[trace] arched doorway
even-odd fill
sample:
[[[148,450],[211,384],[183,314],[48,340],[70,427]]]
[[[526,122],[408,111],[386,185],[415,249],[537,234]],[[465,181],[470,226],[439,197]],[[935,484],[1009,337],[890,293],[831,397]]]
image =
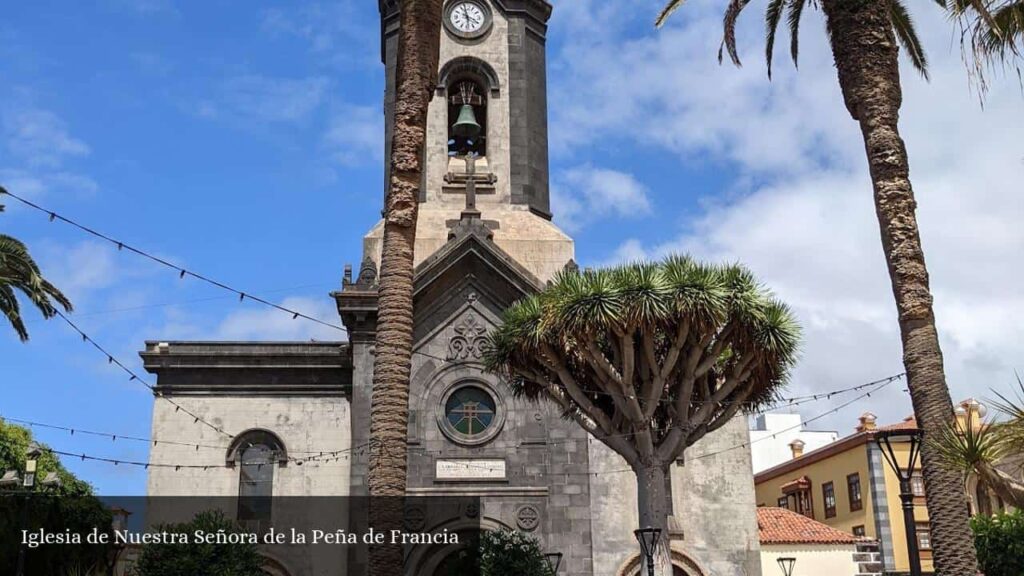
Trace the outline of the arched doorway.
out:
[[[671,559],[673,566],[673,576],[706,576],[706,574],[693,559],[681,551],[673,549],[671,552]],[[617,572],[618,576],[647,576],[647,569],[645,564],[641,560],[639,554],[636,554],[627,561]]]

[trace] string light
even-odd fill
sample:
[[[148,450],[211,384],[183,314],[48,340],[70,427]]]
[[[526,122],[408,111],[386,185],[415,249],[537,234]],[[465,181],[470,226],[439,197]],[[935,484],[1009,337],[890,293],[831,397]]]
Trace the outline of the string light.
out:
[[[59,220],[93,236],[116,246],[119,251],[126,250],[177,272],[180,280],[188,276],[213,286],[237,294],[240,302],[248,299],[291,315],[293,319],[301,318],[341,331],[348,332],[347,328],[302,313],[232,287],[223,282],[171,263],[162,258],[118,240],[36,204],[5,189],[0,186],[0,195],[7,195],[25,205],[38,211],[48,215],[50,222]]]
[[[193,464],[153,463],[116,459],[44,448],[54,454],[87,460],[148,468],[200,469],[207,470],[214,468],[232,468],[226,464],[205,465]],[[335,462],[359,455],[365,455],[367,449],[375,446],[386,455],[391,455],[390,448],[385,444],[371,440],[358,446],[349,449],[333,452],[324,451],[319,455],[315,455],[304,458],[289,458],[289,461],[301,465],[305,463],[324,463]],[[873,389],[834,408],[803,421],[799,424],[776,433],[781,433],[797,429],[835,413],[880,390],[903,377],[902,374],[877,382]],[[768,436],[762,438],[745,442],[723,449],[699,455],[688,459],[692,461],[710,458],[736,450],[750,447],[769,438]],[[633,473],[632,467],[623,469],[580,473],[566,473],[567,475],[596,477],[609,474]],[[558,440],[546,442],[545,446],[569,443],[589,442],[593,440],[588,434],[587,438]],[[493,468],[464,461],[462,466],[493,472]],[[409,451],[412,455],[443,456],[441,451],[417,451]],[[622,433],[608,437],[628,437],[638,433]],[[71,428],[61,428],[67,430]]]
[[[201,469],[207,471],[211,469],[231,469],[235,467],[226,463],[208,464],[160,463],[113,458],[93,455],[83,452],[79,453],[59,450],[46,446],[39,446],[41,451],[56,455],[74,458],[84,461],[91,461],[102,462],[118,466],[122,465],[140,467],[147,470],[151,468],[166,469],[172,469],[176,471]],[[313,456],[306,458],[289,458],[288,462],[294,463],[300,466],[306,463],[329,463],[348,459],[350,454],[354,453],[363,454],[366,448],[374,443],[371,441],[359,446],[344,450],[335,452],[335,457],[322,459],[318,456]]]
[[[155,387],[144,380],[109,352],[81,329],[63,313],[59,310],[54,309],[57,315],[75,331],[79,334],[84,342],[88,343],[106,357],[109,364],[115,365],[130,376],[129,381],[138,381],[155,395],[174,406],[176,412],[181,411],[193,418],[195,424],[200,423],[229,438],[235,437],[221,428],[203,419],[166,396]]]
[[[903,377],[902,373],[874,383],[875,388],[841,405],[803,421],[799,424],[777,432],[782,433],[798,429],[808,424],[838,412],[862,399],[869,397],[871,393],[877,392]],[[755,444],[768,439],[768,436],[759,439],[741,443],[727,448],[686,459],[690,461],[699,460],[710,458],[739,449],[745,449]],[[635,472],[631,467],[626,469],[579,473],[570,473],[574,476],[588,476],[595,477],[607,474],[631,473]],[[568,440],[546,442],[545,445],[551,445],[570,442],[574,443],[582,441],[582,439],[566,439]],[[493,472],[492,468],[484,466],[476,466],[469,462],[463,462],[464,466]],[[638,433],[625,433],[610,435],[607,438],[618,438],[634,436]],[[417,452],[428,455],[441,456],[445,455],[440,451],[425,452]],[[381,448],[387,450],[386,446]]]

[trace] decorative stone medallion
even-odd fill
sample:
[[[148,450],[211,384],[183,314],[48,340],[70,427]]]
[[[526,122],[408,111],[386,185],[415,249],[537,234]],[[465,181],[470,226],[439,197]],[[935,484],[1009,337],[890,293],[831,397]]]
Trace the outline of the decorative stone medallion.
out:
[[[534,505],[524,505],[519,507],[516,513],[516,522],[519,529],[528,532],[532,532],[539,526],[540,520],[540,512]]]
[[[413,532],[420,531],[425,527],[426,521],[426,514],[424,509],[419,506],[410,506],[405,509],[404,525],[406,529]]]
[[[472,312],[454,326],[455,335],[449,339],[447,360],[478,360],[482,358],[487,342],[487,327],[477,319]]]

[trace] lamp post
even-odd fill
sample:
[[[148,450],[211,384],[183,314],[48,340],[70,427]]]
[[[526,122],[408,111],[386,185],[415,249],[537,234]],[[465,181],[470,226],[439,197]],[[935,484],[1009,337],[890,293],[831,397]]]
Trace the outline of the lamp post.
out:
[[[22,506],[21,525],[22,529],[27,529],[27,525],[29,520],[29,513],[30,497],[35,485],[35,480],[37,469],[38,460],[41,455],[41,451],[38,446],[34,442],[30,444],[26,454],[26,460],[23,478],[22,485],[26,492],[24,496],[25,500]],[[15,576],[24,576],[24,569],[26,549],[25,545],[22,541],[19,545]]]
[[[777,561],[783,573],[783,576],[793,576],[793,572],[796,560],[796,558],[792,557],[782,557],[777,559]]]
[[[914,512],[914,496],[912,488],[912,478],[920,453],[922,434],[920,430],[896,430],[877,432],[875,438],[876,442],[880,448],[884,457],[898,478],[900,485],[900,496],[903,511],[911,576],[921,576],[922,572],[915,517]],[[909,447],[909,453],[905,463],[898,458],[894,446],[906,443]]]
[[[654,558],[661,535],[661,529],[649,527],[645,527],[634,531],[634,535],[640,544],[643,558],[645,558],[648,570],[648,576],[654,576]]]
[[[548,553],[544,554],[545,559],[550,570],[550,574],[557,576],[563,557],[563,553],[559,552],[554,553]]]

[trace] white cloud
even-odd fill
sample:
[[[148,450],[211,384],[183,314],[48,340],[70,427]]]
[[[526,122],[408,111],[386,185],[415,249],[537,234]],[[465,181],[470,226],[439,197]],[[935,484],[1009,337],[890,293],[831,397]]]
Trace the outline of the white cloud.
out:
[[[202,101],[197,110],[199,115],[206,117],[216,116],[222,112],[253,119],[260,122],[296,122],[306,120],[323,102],[331,81],[325,77],[289,78],[280,78],[257,75],[243,75],[229,78],[222,87],[222,92],[216,101]]]
[[[97,241],[85,241],[70,245],[57,245],[47,243],[40,246],[40,253],[36,255],[45,276],[72,300],[78,309],[99,291],[114,286],[123,275],[123,262],[116,261],[116,253],[110,245]]]
[[[605,17],[613,34],[575,33],[576,11],[585,11],[588,0],[567,9],[568,44],[557,57],[553,93],[574,94],[571,104],[552,104],[554,149],[564,158],[610,137],[645,139],[638,144],[674,151],[683,159],[720,163],[732,172],[733,187],[727,195],[711,190],[700,215],[660,240],[634,238],[624,242],[610,258],[613,262],[684,250],[708,259],[743,261],[795,308],[807,331],[802,361],[795,375],[792,393],[840,388],[902,371],[900,342],[894,304],[882,252],[859,130],[844,107],[818,12],[806,12],[800,73],[778,54],[775,81],[766,81],[763,60],[763,7],[753,3],[741,23],[740,38],[747,67],[718,66],[714,58],[721,28],[720,13],[693,4],[667,30],[625,39],[615,18],[628,19],[632,7],[616,6],[617,13]],[[954,398],[986,395],[990,387],[1006,388],[1013,379],[1012,369],[1024,364],[1024,302],[1024,269],[1017,264],[1024,249],[1024,209],[1019,182],[1024,181],[1024,132],[1006,121],[1024,113],[1024,101],[1012,79],[994,87],[983,111],[970,91],[958,51],[949,49],[952,30],[938,10],[922,5],[916,20],[932,60],[932,83],[925,83],[904,63],[904,102],[901,127],[907,141],[948,376]],[[912,410],[900,384],[864,402],[886,420],[897,420]],[[854,407],[829,420],[839,430],[849,430],[859,409]],[[809,417],[826,408],[813,404],[803,411]],[[594,24],[579,16],[581,31]]]
[[[323,145],[332,159],[340,164],[348,166],[380,163],[383,159],[384,135],[384,118],[380,107],[348,105],[339,105],[332,110],[326,132],[323,138]]]
[[[87,156],[91,150],[84,142],[71,136],[64,122],[55,113],[32,106],[21,106],[15,105],[3,108],[0,114],[6,148],[12,156],[20,159],[31,167],[52,169],[61,166],[67,158]]]
[[[173,0],[109,0],[112,7],[116,9],[130,11],[143,16],[160,15],[171,15],[175,16],[179,15],[177,7],[173,4]]]
[[[651,205],[646,187],[632,175],[627,173],[588,165],[583,165],[563,172],[557,175],[552,190],[553,211],[556,215],[556,221],[569,231],[575,231],[597,220],[610,216],[625,218],[640,217],[651,213]]]
[[[271,340],[278,341],[301,340],[337,341],[346,339],[345,332],[318,324],[303,318],[293,319],[291,315],[276,309],[260,306],[231,313],[219,324],[213,340]],[[336,325],[340,322],[332,300],[326,297],[318,298],[300,297],[296,296],[284,299],[280,304],[284,307],[324,321]]]
[[[338,2],[308,2],[287,8],[273,8],[263,12],[262,27],[272,38],[291,37],[306,41],[310,51],[327,64],[379,65],[379,59],[376,51],[379,44],[377,27],[365,25],[359,13],[362,7],[349,0]]]

